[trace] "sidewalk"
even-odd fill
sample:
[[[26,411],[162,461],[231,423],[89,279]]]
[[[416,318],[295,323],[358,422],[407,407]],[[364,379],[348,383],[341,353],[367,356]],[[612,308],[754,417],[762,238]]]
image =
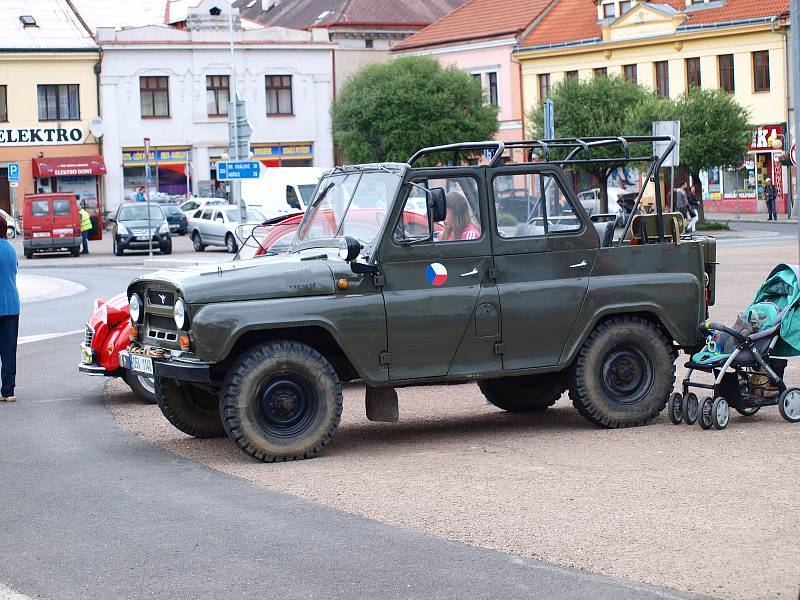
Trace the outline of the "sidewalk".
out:
[[[744,223],[773,223],[767,220],[767,213],[741,213],[739,217],[739,222]],[[736,213],[714,213],[706,211],[705,214],[706,221],[715,221],[728,223],[737,221],[737,217]],[[791,218],[787,218],[786,214],[778,214],[778,219],[775,223],[790,223],[797,224],[797,218],[794,214]]]
[[[147,251],[127,252],[121,257],[113,255],[111,234],[106,232],[102,240],[89,242],[90,254],[73,257],[67,253],[37,254],[31,259],[24,258],[21,237],[12,240],[16,248],[20,270],[30,269],[55,268],[120,266],[158,268],[189,266],[196,264],[216,264],[232,260],[233,255],[226,252],[224,248],[209,247],[203,253],[195,252],[188,236],[172,236],[173,250],[171,255],[163,256],[156,249],[151,260]]]

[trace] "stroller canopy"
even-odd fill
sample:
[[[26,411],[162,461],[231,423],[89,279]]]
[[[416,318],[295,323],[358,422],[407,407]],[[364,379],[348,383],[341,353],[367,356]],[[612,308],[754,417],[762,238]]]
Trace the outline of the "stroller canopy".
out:
[[[800,355],[800,317],[797,313],[798,305],[800,301],[800,267],[791,265],[779,264],[771,272],[759,289],[751,305],[762,303],[772,303],[781,311],[788,308],[782,319],[779,339],[775,347],[774,356],[793,356]]]

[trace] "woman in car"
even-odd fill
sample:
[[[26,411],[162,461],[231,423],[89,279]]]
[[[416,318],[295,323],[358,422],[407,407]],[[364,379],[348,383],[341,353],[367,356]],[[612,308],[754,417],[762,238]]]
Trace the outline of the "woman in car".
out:
[[[446,217],[444,223],[444,229],[437,241],[471,240],[479,238],[481,234],[480,228],[472,219],[469,204],[464,195],[458,192],[449,192],[446,197],[446,204],[447,208]]]

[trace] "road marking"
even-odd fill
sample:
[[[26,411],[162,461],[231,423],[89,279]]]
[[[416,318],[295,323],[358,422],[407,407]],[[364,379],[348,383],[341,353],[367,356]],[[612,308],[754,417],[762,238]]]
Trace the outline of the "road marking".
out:
[[[65,332],[35,335],[18,337],[18,345],[22,345],[56,338],[63,337],[80,333],[84,333],[85,329],[76,330]]]
[[[31,598],[25,595],[17,593],[0,583],[0,600],[32,600]]]

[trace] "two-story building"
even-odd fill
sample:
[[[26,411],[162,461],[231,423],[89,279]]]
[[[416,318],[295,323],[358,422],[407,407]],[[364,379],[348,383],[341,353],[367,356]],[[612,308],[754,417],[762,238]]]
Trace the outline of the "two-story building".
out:
[[[151,185],[163,194],[176,195],[203,190],[216,185],[216,164],[228,148],[228,104],[236,94],[246,102],[247,116],[252,126],[251,153],[269,166],[332,166],[333,153],[330,129],[330,106],[332,94],[331,45],[324,30],[302,31],[276,27],[268,28],[242,21],[234,8],[236,83],[232,78],[227,2],[206,0],[186,9],[177,26],[154,25],[125,29],[98,27],[96,38],[103,54],[100,82],[104,128],[104,144],[107,169],[106,186],[110,207],[130,198],[145,181],[144,138],[150,138]]]
[[[20,164],[20,180],[15,189],[17,204],[16,210],[21,210],[23,196],[30,193],[63,191],[76,193],[93,208],[100,200],[100,181],[105,170],[98,139],[92,132],[92,121],[98,118],[97,74],[100,58],[97,44],[66,2],[59,0],[24,0],[4,3],[4,14],[0,26],[0,145],[0,207],[11,213],[11,189],[8,178],[8,163]]]
[[[587,78],[606,75],[616,75],[648,87],[661,96],[676,98],[694,86],[722,89],[732,94],[749,112],[753,128],[751,146],[738,165],[714,168],[700,175],[708,212],[726,212],[739,209],[745,212],[765,211],[762,193],[765,180],[769,177],[783,189],[784,195],[779,201],[779,211],[785,211],[788,190],[787,171],[778,161],[781,152],[773,148],[772,140],[776,138],[790,144],[787,139],[790,103],[787,94],[788,61],[786,15],[789,0],[670,0],[647,2],[640,0],[559,0],[521,42],[513,56],[522,66],[524,103],[527,110],[547,98],[553,85],[565,77]]]
[[[524,139],[524,119],[521,86],[521,69],[519,64],[512,61],[512,51],[529,33],[552,5],[554,0],[525,0],[518,2],[509,2],[505,0],[471,0],[421,31],[394,46],[393,53],[432,56],[446,66],[453,65],[471,74],[482,86],[486,103],[499,107],[499,129],[497,139],[507,141]]]

